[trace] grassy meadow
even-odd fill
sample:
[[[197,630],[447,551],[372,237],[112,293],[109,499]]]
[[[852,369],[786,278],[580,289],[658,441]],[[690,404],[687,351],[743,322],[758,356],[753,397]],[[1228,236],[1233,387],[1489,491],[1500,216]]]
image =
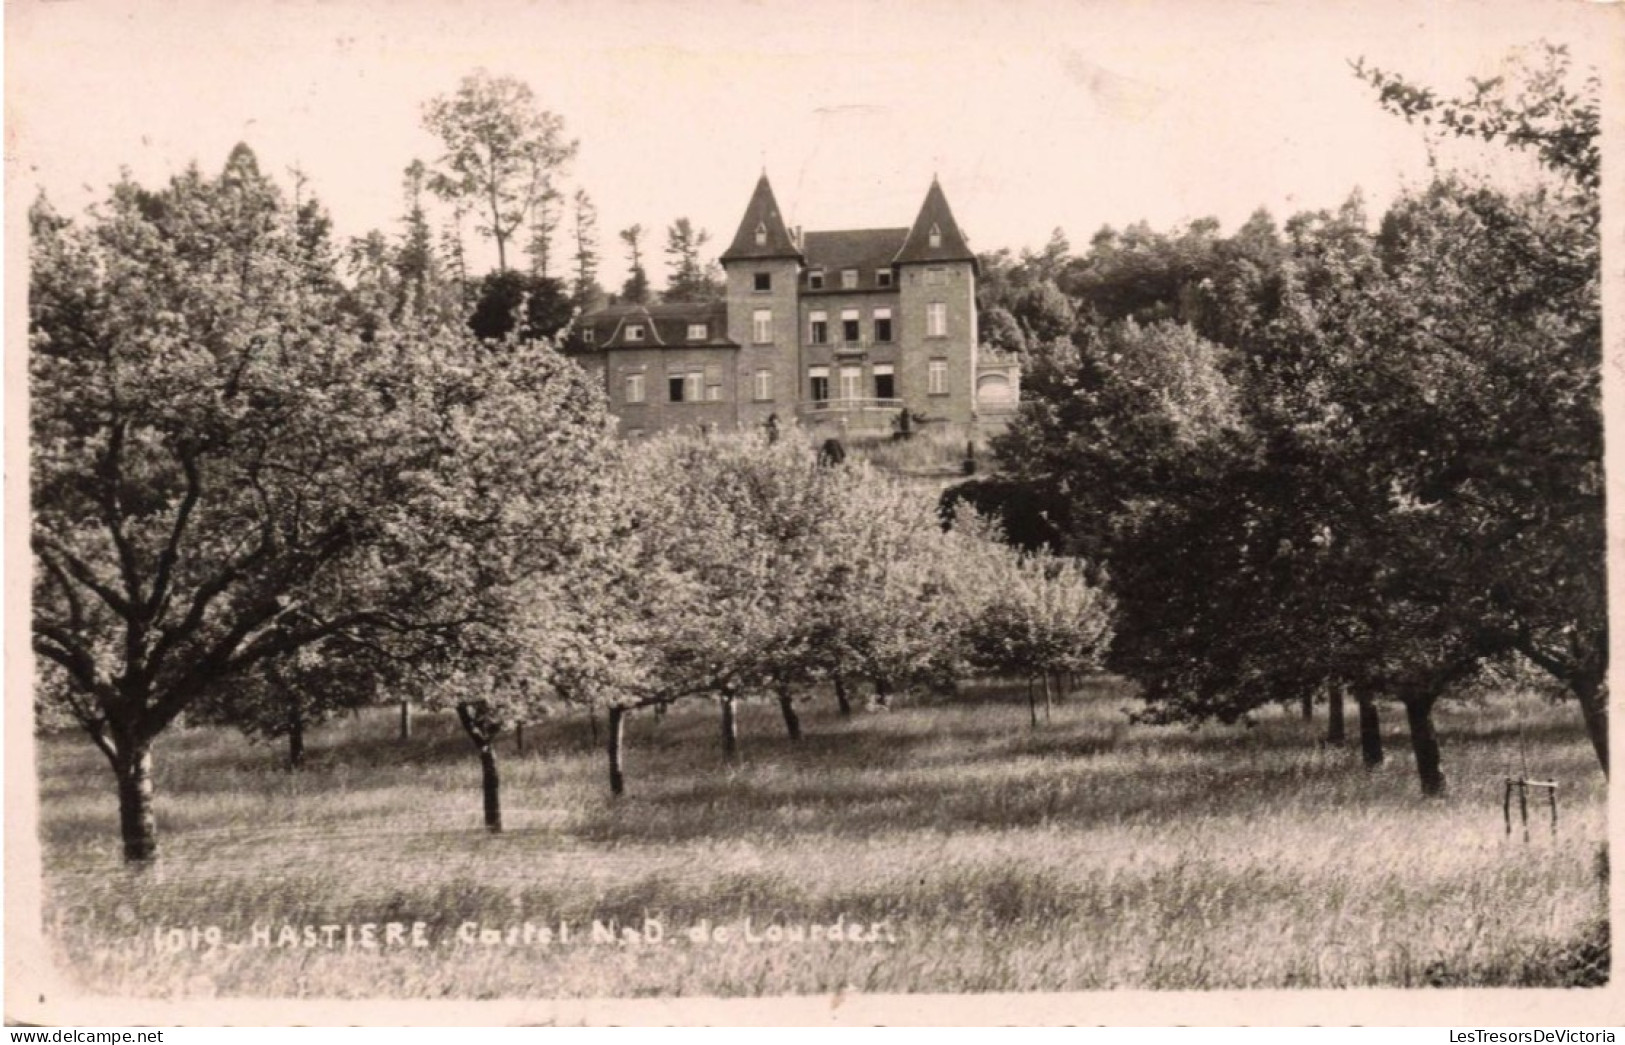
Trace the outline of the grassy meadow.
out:
[[[1356,751],[1318,745],[1325,723],[1267,714],[1256,728],[1180,729],[1129,724],[1130,691],[1109,679],[1087,683],[1036,730],[1016,688],[967,687],[960,695],[842,719],[826,696],[802,706],[807,740],[792,746],[771,703],[743,709],[741,760],[723,763],[712,704],[636,716],[628,723],[628,795],[613,800],[584,716],[560,716],[528,727],[524,754],[501,741],[505,832],[491,837],[480,828],[479,766],[453,715],[418,715],[413,739],[399,741],[395,710],[380,707],[313,732],[307,768],[288,774],[280,751],[213,728],[173,732],[157,748],[160,863],[136,872],[120,866],[114,788],[102,756],[77,735],[39,742],[47,938],[64,970],[89,991],[125,995],[464,998],[1458,985],[1553,985],[1591,982],[1605,953],[1605,789],[1574,709],[1521,698],[1440,711],[1450,795],[1440,801],[1419,798],[1400,713],[1387,709],[1388,764],[1368,774]],[[1532,773],[1563,781],[1557,835],[1536,806],[1530,840],[1503,834],[1500,785],[1523,749]],[[375,925],[381,943],[388,923],[414,924],[426,945],[346,946],[274,946],[283,927]],[[618,928],[659,922],[661,942],[594,941],[593,920]],[[571,940],[540,943],[539,928],[563,922]],[[458,939],[465,922],[491,931],[483,942]],[[200,936],[209,925],[222,934],[217,948]]]

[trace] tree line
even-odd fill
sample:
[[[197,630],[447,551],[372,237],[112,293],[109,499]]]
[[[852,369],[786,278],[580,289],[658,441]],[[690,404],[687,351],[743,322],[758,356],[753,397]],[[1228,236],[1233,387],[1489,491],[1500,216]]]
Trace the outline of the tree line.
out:
[[[1297,214],[1281,226],[1262,210],[1227,238],[1210,219],[1164,234],[1143,225],[1103,230],[1076,256],[1059,231],[1044,251],[984,256],[983,339],[1025,359],[1023,412],[996,447],[1006,473],[953,490],[950,498],[998,515],[1014,539],[1109,565],[1119,616],[1109,666],[1144,685],[1147,719],[1162,722],[1236,721],[1273,702],[1325,703],[1335,742],[1343,741],[1345,699],[1358,706],[1367,763],[1382,761],[1379,716],[1384,705],[1403,710],[1425,794],[1447,786],[1433,714],[1438,703],[1511,677],[1576,701],[1602,769],[1607,770],[1607,648],[1596,80],[1578,78],[1562,48],[1547,48],[1538,63],[1450,98],[1359,62],[1353,69],[1397,115],[1536,156],[1546,177],[1521,192],[1448,171],[1402,196],[1373,224],[1358,193],[1338,210]]]

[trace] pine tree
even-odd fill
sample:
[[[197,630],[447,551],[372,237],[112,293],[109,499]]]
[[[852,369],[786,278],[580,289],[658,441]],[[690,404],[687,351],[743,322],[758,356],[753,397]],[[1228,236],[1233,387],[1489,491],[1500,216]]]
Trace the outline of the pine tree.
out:
[[[599,254],[596,207],[585,190],[577,190],[573,198],[574,207],[575,273],[573,296],[578,306],[584,309],[592,308],[602,292],[597,281]]]
[[[622,290],[622,298],[627,302],[635,304],[646,304],[649,298],[649,280],[642,264],[641,241],[643,230],[641,224],[635,224],[621,231],[618,236],[627,245],[629,266],[629,274]]]

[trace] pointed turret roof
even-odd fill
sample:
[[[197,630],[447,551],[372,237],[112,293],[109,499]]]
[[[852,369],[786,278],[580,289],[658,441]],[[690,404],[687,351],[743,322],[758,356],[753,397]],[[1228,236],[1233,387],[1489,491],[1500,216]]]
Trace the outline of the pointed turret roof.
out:
[[[946,261],[969,261],[974,264],[976,260],[955,220],[939,182],[934,177],[923,204],[902,247],[894,259],[894,263]]]
[[[738,230],[729,247],[719,257],[725,263],[738,260],[780,258],[801,258],[801,252],[793,240],[783,220],[765,171],[757,184]]]

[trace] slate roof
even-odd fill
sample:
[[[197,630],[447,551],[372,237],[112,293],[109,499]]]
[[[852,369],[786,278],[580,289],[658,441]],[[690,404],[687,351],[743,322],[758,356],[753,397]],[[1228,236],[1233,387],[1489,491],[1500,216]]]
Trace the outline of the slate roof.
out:
[[[896,263],[944,261],[969,261],[975,264],[976,259],[954,218],[939,182],[934,178],[920,211],[895,259]],[[939,246],[931,247],[930,232],[934,225],[939,232]]]
[[[758,182],[744,216],[730,245],[720,256],[721,262],[740,260],[782,258],[800,258],[801,254],[785,225],[765,171]],[[757,228],[765,230],[765,242],[757,243]]]
[[[582,340],[582,347],[590,351],[614,348],[659,348],[738,347],[727,335],[727,312],[725,304],[720,303],[661,303],[645,305],[612,305],[584,316],[581,322],[583,330],[592,329],[593,337],[590,342]],[[688,336],[689,324],[705,323],[707,328],[705,339],[690,340]],[[636,341],[626,339],[627,327],[634,324],[644,326],[643,339]]]
[[[807,278],[803,276],[803,292],[815,294],[824,292],[837,293],[842,291],[840,274],[843,269],[858,269],[858,290],[881,289],[876,282],[876,271],[881,270],[889,271],[909,232],[906,228],[805,232],[804,238],[805,259],[808,272],[821,268],[825,276],[823,291],[808,289]]]

